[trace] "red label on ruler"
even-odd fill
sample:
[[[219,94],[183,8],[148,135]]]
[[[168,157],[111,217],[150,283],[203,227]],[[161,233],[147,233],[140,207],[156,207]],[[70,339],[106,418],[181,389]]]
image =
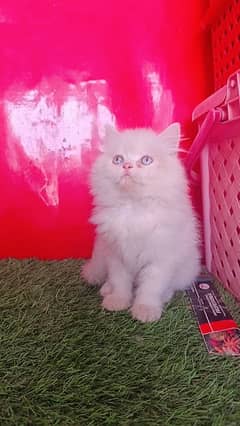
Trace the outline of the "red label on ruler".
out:
[[[214,285],[214,278],[209,274],[203,274],[192,284],[191,288],[186,291],[191,303],[193,311],[198,323],[200,331],[202,335],[207,348],[208,352],[212,354],[240,356],[240,330],[238,326],[227,309]]]

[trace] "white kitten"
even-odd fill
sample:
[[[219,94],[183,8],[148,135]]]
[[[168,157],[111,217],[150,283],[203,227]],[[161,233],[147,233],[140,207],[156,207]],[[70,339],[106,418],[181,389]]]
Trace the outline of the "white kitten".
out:
[[[154,321],[160,318],[164,304],[169,301],[175,291],[189,286],[200,270],[200,256],[198,246],[198,226],[188,194],[188,187],[184,169],[177,155],[179,136],[179,126],[176,122],[159,135],[150,130],[144,129],[126,130],[120,133],[112,129],[107,130],[103,152],[98,158],[93,166],[91,178],[91,190],[94,197],[95,206],[91,220],[97,227],[97,232],[92,259],[86,263],[83,269],[83,277],[92,284],[104,284],[101,289],[104,308],[111,311],[123,310],[131,307],[132,317],[144,322]]]

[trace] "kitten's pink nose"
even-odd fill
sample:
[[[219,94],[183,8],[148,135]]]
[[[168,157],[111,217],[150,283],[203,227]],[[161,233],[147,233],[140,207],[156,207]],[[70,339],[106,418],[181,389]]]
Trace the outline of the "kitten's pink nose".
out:
[[[130,162],[126,162],[123,164],[123,168],[125,169],[129,169],[134,167],[133,166]]]

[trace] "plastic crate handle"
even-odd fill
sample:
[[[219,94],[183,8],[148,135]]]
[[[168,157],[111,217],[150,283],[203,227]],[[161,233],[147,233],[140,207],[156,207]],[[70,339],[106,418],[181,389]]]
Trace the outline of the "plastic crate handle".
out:
[[[192,144],[187,157],[185,161],[185,166],[188,174],[191,179],[196,180],[193,174],[193,167],[198,159],[200,155],[202,150],[208,141],[210,135],[215,124],[220,122],[222,119],[223,113],[221,109],[214,108],[208,112],[198,131],[198,132]]]

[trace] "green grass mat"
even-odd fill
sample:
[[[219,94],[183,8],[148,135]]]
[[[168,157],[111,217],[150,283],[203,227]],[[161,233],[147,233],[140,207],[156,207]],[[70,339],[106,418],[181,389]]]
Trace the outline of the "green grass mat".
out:
[[[102,312],[97,291],[82,284],[79,277],[79,261],[46,262],[7,260],[0,263],[0,425],[34,426],[43,425],[85,425],[174,426],[240,426],[240,359],[211,356],[207,354],[186,297],[182,295],[176,297],[157,324],[143,325],[132,320],[128,313],[113,314]],[[227,304],[238,319],[236,313],[240,310],[228,296]]]

